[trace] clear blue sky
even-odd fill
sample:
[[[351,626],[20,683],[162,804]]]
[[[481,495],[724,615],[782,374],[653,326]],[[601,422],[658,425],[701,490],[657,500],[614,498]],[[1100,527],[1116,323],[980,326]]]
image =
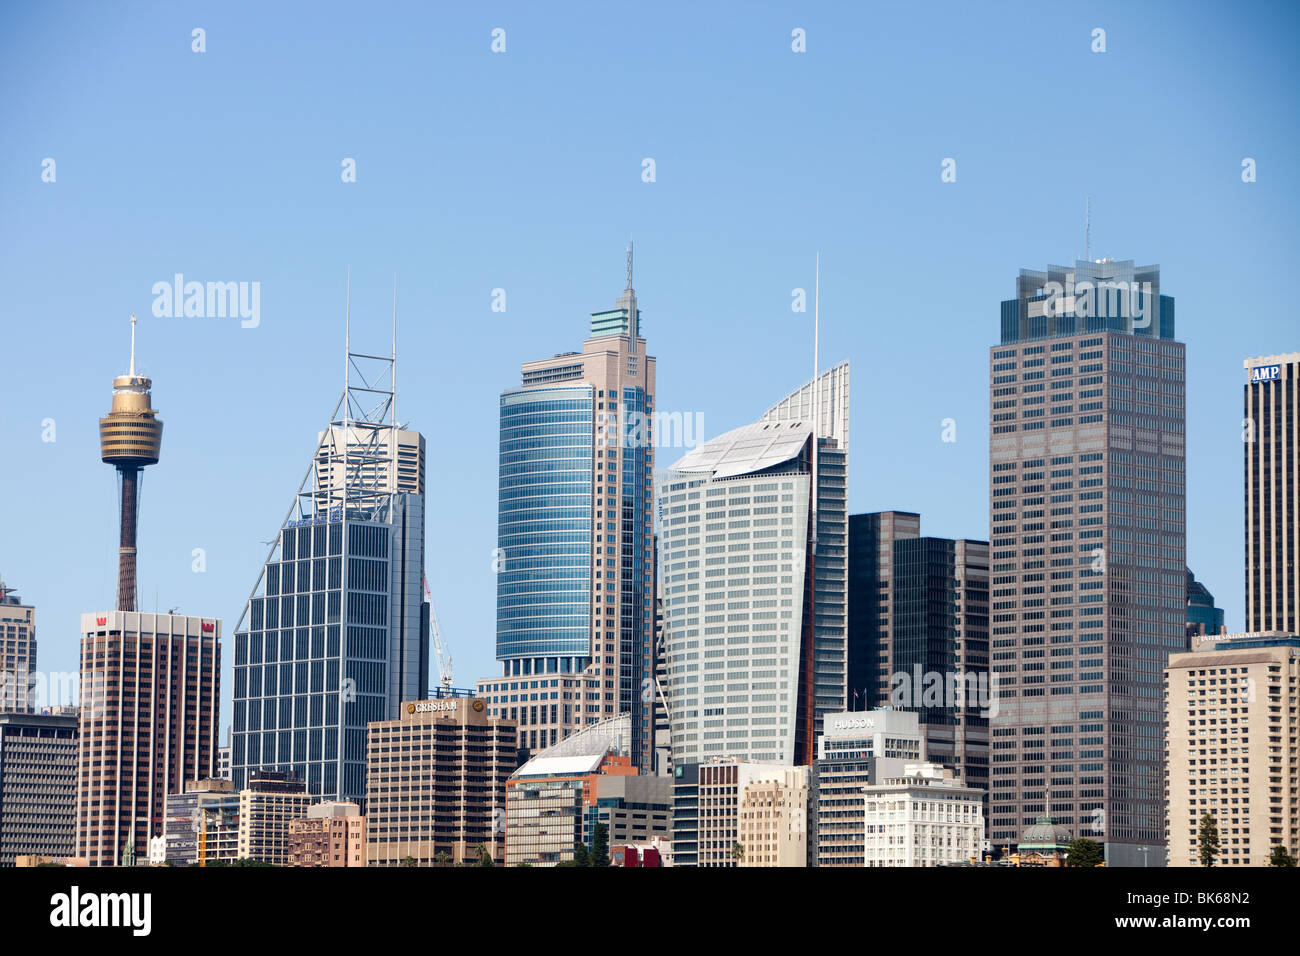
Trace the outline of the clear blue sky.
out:
[[[0,272],[2,332],[0,573],[36,606],[42,669],[76,670],[79,614],[113,604],[116,552],[115,476],[98,458],[97,422],[127,361],[129,312],[140,314],[139,355],[165,425],[162,462],[145,473],[140,541],[143,606],[222,617],[227,631],[223,725],[228,721],[230,633],[342,383],[345,272],[350,264],[356,344],[387,348],[393,272],[399,280],[399,415],[428,436],[428,573],[461,686],[497,672],[493,651],[498,392],[518,383],[520,362],[579,347],[592,310],[610,307],[623,285],[624,245],[634,235],[643,329],[658,366],[658,408],[703,413],[709,435],[750,421],[810,374],[810,316],[791,313],[791,289],[812,286],[814,251],[822,250],[822,360],[853,360],[852,510],[915,509],[927,534],[987,538],[987,353],[1018,270],[1082,255],[1084,195],[1092,194],[1093,253],[1159,264],[1188,350],[1188,559],[1238,629],[1242,624],[1242,358],[1300,348],[1291,290],[1298,253],[1296,6],[1288,3],[568,4],[154,4],[7,3],[0,14]],[[152,285],[178,272],[195,281],[259,281],[262,324],[251,330],[230,319],[152,318]],[[940,442],[942,418],[957,418],[958,442]],[[943,158],[957,159],[957,183],[939,182]],[[1258,182],[1241,182],[1242,157],[1257,160]],[[1106,53],[1090,52],[1092,28],[1106,29]],[[356,159],[357,183],[340,182],[343,158]],[[507,290],[507,312],[490,311],[492,289]],[[807,53],[791,52],[793,28],[807,31]],[[506,53],[490,52],[494,27],[506,29]],[[206,549],[207,572],[191,572],[192,549]],[[191,52],[192,28],[206,30],[206,53]],[[641,182],[644,157],[656,160],[657,182]],[[41,182],[44,158],[56,160],[56,182]],[[56,421],[56,442],[41,442],[45,418]]]

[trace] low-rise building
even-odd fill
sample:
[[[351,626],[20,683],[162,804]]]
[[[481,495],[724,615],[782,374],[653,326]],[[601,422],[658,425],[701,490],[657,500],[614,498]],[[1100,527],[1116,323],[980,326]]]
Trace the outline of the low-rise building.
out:
[[[630,759],[631,719],[627,714],[597,723],[534,756],[511,776],[506,788],[506,860],[509,865],[549,866],[572,861],[579,841],[591,849],[598,825],[607,827],[608,846],[641,844],[670,837],[672,786],[671,778],[638,774]]]
[[[741,833],[741,812],[748,792],[753,787],[754,814],[747,820],[748,838],[754,844],[756,856],[769,856],[770,851],[758,849],[789,843],[780,854],[788,861],[796,853],[798,862],[749,864],[806,866],[807,849],[806,794],[808,783],[808,768],[746,762],[725,758],[698,765],[698,772],[695,865],[702,867],[738,867],[750,853]],[[765,800],[775,801],[772,806],[758,806]],[[777,796],[780,790],[793,792]]]
[[[230,862],[238,858],[240,795],[235,792],[233,782],[221,779],[206,779],[191,783],[183,793],[167,795],[163,857],[172,866],[204,866],[218,862]]]
[[[979,860],[985,835],[982,789],[961,785],[954,777],[952,771],[936,764],[907,764],[902,775],[865,788],[865,865],[869,867],[929,867]]]
[[[357,804],[350,802],[324,802],[309,807],[305,819],[290,821],[287,850],[287,865],[295,867],[361,867],[365,865],[366,822]]]

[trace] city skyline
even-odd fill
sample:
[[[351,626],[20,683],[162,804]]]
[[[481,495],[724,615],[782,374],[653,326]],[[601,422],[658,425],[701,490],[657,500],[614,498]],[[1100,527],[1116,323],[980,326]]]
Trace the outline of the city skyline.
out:
[[[874,66],[854,54],[871,37],[866,21],[849,12],[846,29],[787,10],[735,25],[707,12],[671,56],[688,65],[718,45],[737,73],[685,108],[680,135],[659,98],[645,104],[632,143],[594,146],[590,158],[562,149],[517,105],[501,112],[497,98],[534,77],[546,50],[583,48],[623,22],[609,13],[570,33],[519,10],[504,17],[509,52],[492,60],[488,22],[455,18],[436,31],[439,49],[480,79],[485,91],[441,117],[462,157],[447,155],[430,130],[394,136],[358,156],[358,182],[340,183],[338,162],[374,133],[364,125],[303,120],[311,142],[266,169],[241,165],[229,148],[156,166],[146,150],[109,156],[88,137],[102,132],[98,96],[140,97],[146,64],[165,56],[176,88],[148,94],[107,142],[134,142],[186,97],[229,122],[212,83],[249,83],[234,76],[291,31],[282,14],[262,13],[260,48],[214,17],[205,60],[188,50],[188,22],[151,22],[126,48],[142,55],[86,102],[40,113],[6,104],[16,147],[0,165],[13,234],[29,237],[0,267],[13,294],[6,303],[16,400],[0,405],[0,436],[25,457],[0,482],[11,498],[38,476],[50,497],[9,524],[14,543],[61,535],[86,542],[72,555],[38,547],[0,554],[1,571],[41,616],[41,670],[75,673],[79,613],[111,605],[117,557],[108,479],[93,455],[104,380],[127,367],[121,325],[132,310],[140,316],[138,355],[168,424],[167,454],[152,468],[140,526],[140,607],[215,615],[232,625],[291,488],[338,382],[314,370],[339,367],[347,265],[352,263],[354,334],[385,343],[396,271],[401,418],[429,436],[450,419],[465,454],[448,470],[448,434],[430,452],[430,496],[466,503],[457,510],[429,508],[429,585],[463,685],[494,673],[495,397],[521,363],[549,351],[619,279],[628,234],[638,241],[638,287],[655,353],[663,362],[657,407],[704,415],[708,435],[752,421],[752,409],[808,379],[811,315],[791,312],[791,289],[813,290],[813,253],[822,251],[822,355],[859,364],[857,464],[851,465],[850,512],[909,509],[946,537],[987,536],[983,350],[1010,272],[1022,263],[1068,260],[1083,247],[1083,202],[1091,194],[1093,251],[1156,261],[1180,296],[1180,338],[1188,344],[1188,562],[1239,631],[1244,623],[1241,516],[1239,446],[1242,360],[1293,351],[1283,289],[1253,281],[1294,259],[1297,186],[1278,174],[1296,134],[1270,117],[1295,113],[1295,92],[1235,71],[1247,55],[1280,56],[1289,18],[1273,12],[1276,39],[1234,23],[1113,9],[1094,17],[1110,31],[1108,53],[1088,52],[1089,19],[1045,11],[1030,28],[954,10],[937,20],[927,41],[955,62],[923,80],[883,43]],[[1051,149],[1033,139],[1006,150],[997,108],[974,91],[1014,75],[984,61],[1005,42],[1068,58],[1030,102],[1085,102],[1072,91],[1085,76],[1098,99],[1147,83],[1151,145],[1132,157]],[[194,281],[260,281],[260,321],[154,317],[154,285],[179,273]],[[223,501],[221,450],[250,438],[236,422],[247,410],[270,411],[276,425],[252,436],[261,489],[224,510],[194,504]],[[837,89],[813,101],[849,64],[907,78],[899,104],[877,112],[860,92]],[[537,96],[574,97],[597,116],[616,103],[616,92],[588,90],[571,70],[545,76]],[[628,85],[653,75],[670,103],[682,100],[646,57],[672,30],[651,24],[633,38]],[[61,41],[93,67],[105,53],[90,40],[134,25],[130,10],[121,26],[91,16]],[[1208,36],[1216,52],[1175,91],[1153,80]],[[256,221],[255,205],[286,210],[238,256],[220,249]],[[32,23],[33,36],[0,69],[12,81],[55,29]],[[854,112],[893,131],[895,149],[870,149],[870,132],[842,124]],[[342,111],[374,93],[385,66],[371,58]],[[723,127],[733,144],[699,136],[715,106],[737,100]],[[482,206],[487,224],[455,244],[428,223],[462,228]],[[509,162],[486,140],[506,133],[531,147]],[[312,26],[318,53],[339,48],[344,31]],[[905,451],[882,469],[864,450],[877,443]],[[87,215],[86,245],[64,243],[59,232]],[[810,174],[787,172],[810,145],[823,147]],[[884,12],[877,30],[909,38],[915,28]],[[809,31],[804,60],[788,50],[796,19]],[[734,372],[707,385],[706,363],[720,354]],[[444,155],[440,173],[423,179],[413,157]],[[1166,40],[1143,63],[1132,38],[1157,35]],[[257,385],[247,398],[223,390],[231,373]],[[679,218],[730,223],[685,236]],[[1241,182],[1243,156],[1259,159],[1259,182]],[[455,362],[458,351],[488,356],[487,341],[500,347],[484,364]],[[89,68],[66,63],[70,83],[89,88]],[[39,181],[43,156],[59,161],[57,182]],[[1213,242],[1211,230],[1254,237],[1248,244]],[[956,157],[957,182],[941,183],[941,160]],[[163,220],[125,208],[192,210]],[[642,158],[657,159],[657,182],[641,181]],[[957,442],[941,441],[942,419],[956,418]],[[491,311],[496,288],[507,292],[506,312]],[[951,85],[959,70],[985,81]],[[414,64],[415,45],[393,59]]]

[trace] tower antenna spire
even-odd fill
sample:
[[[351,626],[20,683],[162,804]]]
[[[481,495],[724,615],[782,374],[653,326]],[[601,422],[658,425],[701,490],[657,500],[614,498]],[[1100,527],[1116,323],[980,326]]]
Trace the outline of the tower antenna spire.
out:
[[[1085,261],[1091,261],[1090,256],[1090,195],[1086,197],[1085,220]]]
[[[131,347],[129,375],[135,377],[135,334],[137,321],[137,317],[133,312],[130,316],[131,330]]]
[[[630,236],[627,257],[627,283],[626,288],[629,292],[633,290],[633,275],[634,253],[634,243]]]

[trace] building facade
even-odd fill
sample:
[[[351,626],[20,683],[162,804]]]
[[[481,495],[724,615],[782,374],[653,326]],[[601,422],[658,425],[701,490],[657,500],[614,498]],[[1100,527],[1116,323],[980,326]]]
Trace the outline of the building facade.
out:
[[[1300,742],[1296,714],[1300,704],[1300,637],[1283,633],[1229,635],[1197,652],[1172,654],[1165,670],[1166,738],[1166,834],[1169,866],[1198,866],[1200,821],[1207,813],[1214,818],[1221,840],[1216,866],[1267,866],[1274,846],[1284,846],[1291,855],[1300,855]]]
[[[33,676],[36,671],[37,646],[34,623],[34,607],[23,604],[13,588],[6,587],[0,580],[0,713],[30,712],[33,708]]]
[[[843,399],[829,434],[814,434],[812,422],[782,418],[810,388],[805,385],[761,420],[708,441],[679,460],[661,479],[659,495],[663,623],[673,767],[725,758],[756,763],[805,765],[812,760],[814,731],[823,715],[845,707],[847,649],[847,364],[821,375],[814,385]]]
[[[1246,631],[1251,632],[1280,630],[1296,634],[1300,628],[1300,547],[1298,540],[1300,508],[1300,352],[1247,359],[1244,363],[1247,375],[1244,393],[1243,441],[1245,471]]]
[[[237,832],[237,857],[282,866],[288,862],[288,838],[290,823],[304,817],[314,802],[305,785],[290,772],[258,771],[251,774],[248,786],[240,790]]]
[[[164,859],[172,866],[205,866],[216,863],[229,863],[238,858],[238,843],[240,798],[231,781],[222,779],[198,780],[188,785],[184,793],[169,793],[166,804],[165,842]]]
[[[483,698],[466,696],[439,696],[431,699],[405,702],[399,719],[371,723],[367,742],[367,866],[397,866],[410,857],[420,866],[478,861],[480,847],[486,847],[494,860],[504,859],[504,807],[506,782],[517,765],[517,723],[491,714]]]
[[[934,867],[980,859],[984,842],[983,791],[960,785],[949,770],[936,764],[909,764],[902,775],[865,788],[865,867]]]
[[[919,763],[923,757],[923,735],[917,712],[885,709],[827,715],[818,742],[818,756],[810,771],[809,864],[821,867],[863,867],[865,860],[865,811],[862,788],[904,775],[906,765]]]
[[[744,865],[772,866],[776,865],[806,867],[808,768],[776,764],[757,764],[733,760],[720,760],[698,766],[698,811],[696,867],[729,868]],[[754,843],[753,856],[757,862],[747,864],[743,862],[751,853],[749,845],[742,841],[742,813],[748,800],[751,811],[745,821],[749,837]],[[689,864],[675,859],[675,866]]]
[[[519,721],[521,749],[531,753],[558,743],[574,731],[625,712],[633,716],[633,765],[649,770],[652,757],[653,697],[642,692],[653,677],[653,494],[655,359],[646,354],[629,255],[628,285],[613,309],[591,314],[591,333],[581,350],[523,364],[521,387],[502,392],[500,403],[500,457],[497,574],[497,657],[503,666],[501,676],[479,682],[479,691],[496,715]]]
[[[1143,865],[1142,850],[1163,843],[1162,670],[1167,656],[1185,647],[1185,347],[1174,339],[1174,300],[1161,294],[1159,268],[1105,259],[1019,273],[1016,298],[1002,302],[1002,342],[990,350],[991,653],[998,680],[998,711],[992,718],[991,837],[996,844],[1011,844],[1041,816],[1049,816],[1075,833],[1103,842],[1109,865]]]
[[[632,715],[624,714],[584,729],[533,757],[511,775],[506,787],[506,864],[511,865],[553,866],[572,861],[578,843],[593,849],[596,826],[605,825],[610,845],[644,844],[669,837],[671,786],[667,778],[640,774],[631,761]]]
[[[0,713],[0,868],[16,866],[17,856],[72,857],[75,848],[78,731],[79,719],[75,712],[62,714]]]
[[[961,780],[987,791],[989,784],[989,716],[996,688],[989,667],[989,561],[987,541],[921,537],[919,514],[901,512],[881,512],[850,517],[850,669],[861,683],[850,694],[855,709],[890,707],[918,712],[925,741],[925,759],[952,769]]]
[[[183,792],[191,782],[216,776],[221,656],[221,622],[213,618],[140,612],[108,611],[82,615],[76,857],[86,857],[91,865],[127,865],[148,860],[149,838],[164,835],[167,794]]]
[[[290,821],[287,848],[287,865],[293,867],[362,867],[366,865],[366,821],[356,804],[344,802],[330,802],[310,806],[304,819]]]
[[[804,775],[798,780],[771,779],[755,781],[746,786],[740,801],[737,841],[740,847],[738,866],[744,868],[803,867],[807,865],[808,816],[807,807],[809,789]]]
[[[349,352],[349,380],[329,426],[320,433],[317,450],[236,627],[230,775],[241,790],[257,770],[292,772],[317,799],[365,804],[366,728],[371,721],[398,719],[401,702],[426,696],[430,637],[429,607],[424,598],[424,438],[400,427],[395,419],[395,359]]]

